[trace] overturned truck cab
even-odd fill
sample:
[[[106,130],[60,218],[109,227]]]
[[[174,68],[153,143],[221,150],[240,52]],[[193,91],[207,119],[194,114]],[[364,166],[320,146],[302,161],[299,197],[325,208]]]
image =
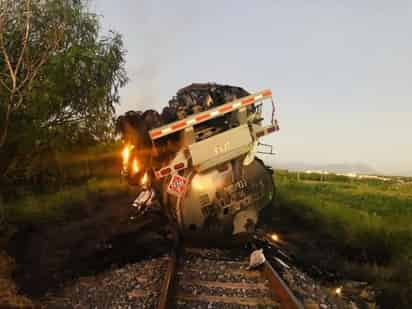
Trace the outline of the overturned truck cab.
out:
[[[164,210],[176,224],[182,234],[192,237],[227,236],[253,232],[258,221],[259,215],[264,208],[272,206],[275,190],[272,170],[256,157],[257,148],[261,137],[279,130],[274,114],[274,106],[271,90],[265,90],[252,94],[238,87],[209,84],[193,84],[178,91],[177,96],[171,99],[161,115],[153,111],[142,113],[136,112],[119,118],[118,127],[128,150],[133,150],[123,162],[123,175],[133,184],[141,188],[140,199],[150,191],[156,191],[157,197]],[[272,103],[272,116],[268,125],[263,125],[262,105],[266,102]]]

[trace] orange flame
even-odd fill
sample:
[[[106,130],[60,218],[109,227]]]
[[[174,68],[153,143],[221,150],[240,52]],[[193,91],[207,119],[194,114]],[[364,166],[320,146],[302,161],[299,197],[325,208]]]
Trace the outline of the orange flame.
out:
[[[278,242],[279,241],[279,237],[276,233],[272,233],[274,234],[270,234],[272,235],[270,236],[273,241]]]
[[[147,183],[148,181],[148,176],[147,172],[146,172],[143,177],[141,181],[142,186],[143,185]]]
[[[135,174],[139,172],[139,168],[138,164],[137,159],[134,159],[133,162],[133,173]]]
[[[335,289],[335,294],[339,296],[342,294],[342,287],[339,287]]]
[[[127,165],[129,160],[131,147],[128,143],[123,150],[122,152],[123,162],[124,165]]]

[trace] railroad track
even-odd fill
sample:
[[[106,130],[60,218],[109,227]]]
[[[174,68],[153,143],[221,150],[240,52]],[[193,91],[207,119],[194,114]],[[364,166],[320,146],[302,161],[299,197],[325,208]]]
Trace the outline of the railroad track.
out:
[[[158,309],[173,308],[273,308],[299,309],[303,307],[278,274],[267,261],[256,269],[248,271],[249,255],[245,250],[237,250],[202,249],[179,246],[177,242],[169,257],[167,269],[160,291]]]

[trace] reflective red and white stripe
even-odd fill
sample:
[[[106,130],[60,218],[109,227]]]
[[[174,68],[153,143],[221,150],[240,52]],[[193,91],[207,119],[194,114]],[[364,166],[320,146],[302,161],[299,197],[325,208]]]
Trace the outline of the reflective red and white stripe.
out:
[[[169,124],[165,126],[155,129],[151,130],[149,133],[152,140],[155,140],[162,137],[176,132],[184,129],[187,127],[195,125],[203,122],[223,115],[227,113],[258,102],[269,98],[273,96],[271,90],[264,90],[262,91],[251,95],[231,102],[206,111]]]
[[[155,171],[155,175],[157,179],[160,179],[175,173],[188,167],[188,162],[186,161],[181,161],[183,162],[176,163],[176,164],[164,167],[157,171]]]
[[[276,122],[272,125],[267,126],[263,128],[262,129],[255,132],[256,138],[259,138],[274,132],[279,131],[279,127],[277,123],[277,121],[274,121]]]

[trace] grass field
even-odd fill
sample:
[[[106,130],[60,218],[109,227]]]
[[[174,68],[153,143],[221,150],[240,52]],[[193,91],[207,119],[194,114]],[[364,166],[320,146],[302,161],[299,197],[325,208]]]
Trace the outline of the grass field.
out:
[[[2,205],[4,216],[8,223],[16,225],[27,223],[52,223],[69,221],[74,220],[86,212],[104,206],[98,201],[111,196],[121,195],[129,191],[129,186],[123,181],[122,183],[119,177],[99,178],[92,179],[81,185],[69,187],[57,192],[44,194],[29,194],[17,200]]]
[[[342,176],[311,174],[298,174],[281,171],[275,175],[277,185],[279,202],[283,208],[317,231],[336,239],[336,243],[342,248],[365,257],[366,262],[362,265],[350,265],[361,279],[371,280],[383,288],[386,294],[399,299],[399,305],[412,304],[412,185],[407,178],[404,182],[394,178],[387,181],[371,180],[360,180]]]

